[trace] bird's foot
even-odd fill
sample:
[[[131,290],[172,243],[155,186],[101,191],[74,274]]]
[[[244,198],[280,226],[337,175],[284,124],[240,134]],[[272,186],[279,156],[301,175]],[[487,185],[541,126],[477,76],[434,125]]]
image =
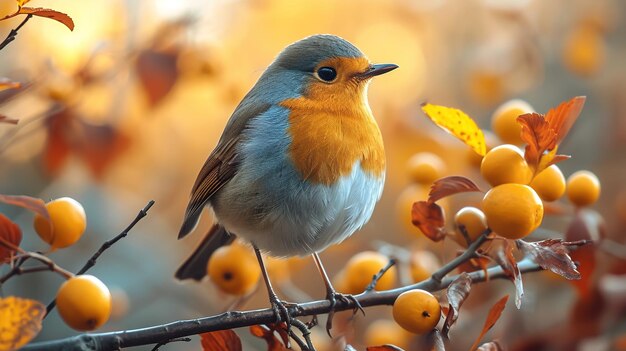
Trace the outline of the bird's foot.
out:
[[[289,311],[289,307],[295,306],[295,304],[290,303],[280,300],[275,294],[270,296],[270,302],[272,307],[271,307],[276,317],[276,324],[278,325],[282,322],[286,323],[286,328],[289,333],[292,323],[294,319],[291,315]]]
[[[335,312],[335,308],[338,301],[342,301],[344,303],[351,303],[354,305],[353,312],[353,317],[359,311],[365,315],[365,312],[359,301],[353,296],[355,295],[339,293],[333,290],[329,290],[327,294],[326,299],[330,301],[330,308],[326,325],[326,330],[328,335],[332,338],[330,331],[332,328],[333,319]]]

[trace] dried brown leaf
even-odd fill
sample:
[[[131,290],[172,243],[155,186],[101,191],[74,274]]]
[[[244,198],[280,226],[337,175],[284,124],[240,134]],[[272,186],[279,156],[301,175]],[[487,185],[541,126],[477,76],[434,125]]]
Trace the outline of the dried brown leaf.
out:
[[[597,259],[596,255],[597,247],[595,244],[605,237],[604,219],[595,211],[588,209],[576,211],[576,214],[565,233],[564,238],[569,242],[583,240],[589,240],[593,243],[578,248],[569,253],[570,258],[577,263],[577,269],[580,274],[580,280],[570,280],[570,284],[572,284],[581,295],[587,295],[591,290],[594,284],[593,275],[597,265]]]
[[[445,351],[445,347],[443,339],[442,334],[439,330],[435,328],[429,333],[427,337],[428,341],[428,350],[433,351]]]
[[[43,17],[52,19],[57,21],[65,25],[69,29],[73,32],[74,26],[74,22],[67,14],[59,12],[55,10],[45,8],[41,8],[21,7],[18,14],[31,14],[35,16]]]
[[[21,230],[19,226],[2,214],[0,212],[0,238],[15,246],[19,246],[22,239],[22,234]],[[15,252],[14,250],[4,245],[0,241],[0,265],[4,263],[8,262],[11,257]]]
[[[562,239],[548,239],[542,241],[529,243],[522,240],[517,240],[516,244],[525,254],[530,256],[535,263],[539,264],[542,268],[547,269],[568,279],[580,279],[580,274],[578,271],[576,266],[568,254],[569,252]]]
[[[516,290],[515,304],[518,309],[521,307],[522,300],[524,293],[522,278],[522,276],[513,253],[514,247],[509,240],[505,240],[502,245],[494,245],[492,250],[490,251],[490,255],[500,266],[509,279],[514,283]]]
[[[478,345],[484,336],[496,323],[500,317],[502,312],[504,309],[508,300],[509,296],[506,295],[493,305],[490,311],[484,324],[481,332],[470,349],[470,351],[476,350]]]
[[[429,194],[428,202],[435,202],[442,198],[456,194],[466,192],[479,192],[481,191],[477,185],[471,180],[462,176],[449,176],[436,180],[432,185]]]
[[[4,195],[0,194],[0,202],[21,207],[29,210],[35,213],[40,215],[44,218],[49,221],[50,217],[44,201],[41,199],[28,196],[20,195]]]
[[[451,327],[456,321],[458,319],[460,307],[469,295],[472,281],[468,273],[464,272],[447,287],[447,295],[449,306],[442,330],[443,336],[447,338]]]
[[[200,334],[201,340],[201,344],[203,351],[242,351],[242,344],[240,339],[236,333],[231,329],[227,330],[223,330],[211,332],[204,333]]]
[[[417,226],[428,238],[436,242],[444,239],[446,235],[444,227],[445,222],[442,208],[435,203],[426,201],[418,201],[413,204],[411,211],[412,221],[413,225]]]

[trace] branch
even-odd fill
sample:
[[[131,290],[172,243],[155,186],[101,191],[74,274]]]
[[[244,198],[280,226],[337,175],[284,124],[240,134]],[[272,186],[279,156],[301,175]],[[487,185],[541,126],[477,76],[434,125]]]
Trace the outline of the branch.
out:
[[[32,14],[28,14],[24,20],[14,29],[12,29],[2,43],[0,43],[0,51],[16,38],[18,32],[33,16]]]
[[[85,273],[96,264],[97,259],[99,258],[102,253],[113,245],[118,241],[127,236],[129,232],[140,220],[146,216],[149,209],[153,206],[155,202],[154,200],[150,200],[146,206],[141,210],[139,212],[133,221],[119,234],[112,239],[104,243],[100,248],[85,264],[75,275],[81,275]],[[47,308],[46,316],[53,310],[56,305],[56,299],[51,301]]]
[[[460,265],[472,258],[477,257],[477,253],[476,252],[481,245],[488,240],[488,235],[491,234],[491,229],[487,228],[483,234],[479,237],[460,255],[446,264],[433,274],[432,278],[436,281],[441,282],[444,277]]]
[[[273,323],[276,319],[273,309],[266,309],[241,312],[234,311],[208,317],[191,320],[178,321],[167,324],[132,330],[103,333],[84,334],[64,339],[36,343],[25,346],[22,350],[49,350],[53,349],[72,350],[113,350],[121,348],[159,343],[168,340],[212,331],[244,327],[253,325]],[[414,289],[422,289],[433,292],[447,288],[458,276],[451,276],[438,281],[432,278],[415,284],[390,290],[365,292],[355,296],[355,300],[338,300],[334,307],[335,311],[351,310],[355,308],[357,302],[364,307],[382,305],[392,305],[396,298],[403,292]],[[331,306],[329,300],[321,300],[297,304],[289,309],[293,317],[310,316],[329,313]],[[481,270],[469,273],[473,283],[482,282],[494,279],[508,279],[507,275],[500,266],[489,268],[486,272]],[[518,263],[519,268],[522,273],[535,272],[543,269],[527,258]]]

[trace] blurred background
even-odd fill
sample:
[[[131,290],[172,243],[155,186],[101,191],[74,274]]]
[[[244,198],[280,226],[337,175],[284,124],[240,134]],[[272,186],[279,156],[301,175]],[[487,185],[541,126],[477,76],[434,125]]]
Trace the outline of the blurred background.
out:
[[[363,250],[399,251],[387,244],[431,252],[439,262],[448,262],[460,248],[455,242],[429,243],[410,222],[411,203],[427,198],[428,184],[414,183],[407,161],[418,152],[432,153],[438,175],[465,174],[486,188],[469,148],[431,123],[419,109],[424,101],[463,109],[487,131],[495,108],[513,98],[525,99],[540,114],[577,95],[587,95],[586,107],[560,151],[573,157],[559,165],[566,177],[578,169],[590,169],[600,177],[603,193],[594,208],[604,219],[604,225],[593,229],[614,242],[623,243],[626,220],[626,93],[626,3],[616,0],[583,1],[491,0],[362,0],[298,2],[286,0],[174,1],[33,0],[29,5],[47,7],[69,14],[77,24],[73,32],[53,20],[34,17],[21,29],[16,40],[0,52],[0,76],[24,83],[22,89],[0,93],[0,114],[21,120],[17,126],[0,124],[0,193],[36,196],[48,200],[69,195],[84,204],[88,219],[88,230],[76,245],[49,254],[57,263],[74,272],[106,241],[124,229],[151,198],[157,203],[129,235],[105,253],[91,271],[110,287],[114,296],[114,315],[100,331],[131,329],[222,312],[238,299],[219,292],[210,281],[180,284],[173,279],[174,271],[200,240],[213,219],[208,210],[195,233],[180,241],[175,240],[193,181],[237,103],[283,47],[315,32],[337,34],[355,44],[374,62],[398,64],[401,68],[374,81],[369,90],[370,104],[384,135],[389,170],[384,194],[369,224],[352,238],[322,254],[331,277],[341,270],[350,256]],[[512,302],[486,340],[497,338],[511,350],[568,349],[591,350],[625,349],[626,253],[617,245],[613,251],[595,250],[594,295],[583,302],[576,287],[542,272],[524,276],[526,294],[521,311]],[[494,281],[474,288],[451,335],[450,350],[466,350],[478,334],[490,306],[503,295],[515,293],[510,281]],[[313,261],[291,260],[283,269],[289,276],[279,283],[280,295],[289,301],[324,297],[323,284],[315,279]],[[2,286],[1,293],[50,301],[62,279],[56,274],[40,273],[14,278]],[[32,231],[32,213],[4,205],[0,210],[22,227],[24,249],[45,251],[47,247]],[[573,219],[571,207],[562,199],[555,212],[531,238],[538,239],[562,235]],[[364,349],[367,326],[377,319],[390,319],[390,307],[373,308],[355,322],[356,333],[347,337],[357,348]],[[56,312],[46,319],[38,341],[78,334],[63,324]],[[448,218],[461,206],[478,204],[480,195],[454,197],[445,204]],[[268,307],[263,286],[241,308]],[[241,329],[246,349],[263,348],[263,344]],[[23,17],[0,22],[0,37],[18,25]],[[189,343],[172,344],[165,349],[195,350],[200,348],[198,338]],[[491,145],[501,143],[489,133]],[[411,282],[401,275],[398,284]]]

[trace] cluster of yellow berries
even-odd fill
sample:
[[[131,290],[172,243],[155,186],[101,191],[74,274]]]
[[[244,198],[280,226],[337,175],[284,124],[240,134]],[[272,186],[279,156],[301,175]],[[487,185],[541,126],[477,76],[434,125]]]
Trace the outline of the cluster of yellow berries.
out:
[[[82,331],[93,330],[100,327],[108,320],[111,313],[111,293],[105,284],[97,278],[91,275],[79,275],[68,279],[60,287],[56,296],[56,301],[59,314],[67,325],[74,329]],[[86,228],[86,216],[83,206],[77,201],[68,196],[47,202],[46,207],[50,217],[50,221],[39,215],[35,216],[33,225],[36,232],[42,240],[50,245],[52,250],[71,246],[81,238]]]
[[[600,182],[594,174],[584,170],[573,173],[567,180],[557,165],[552,165],[536,173],[528,164],[520,147],[524,142],[521,138],[522,129],[516,118],[523,114],[533,112],[532,106],[521,100],[512,100],[498,107],[492,117],[492,129],[495,134],[486,133],[488,147],[492,147],[485,156],[477,160],[473,151],[469,161],[480,166],[481,177],[492,187],[484,196],[479,207],[465,207],[456,212],[454,221],[457,231],[453,239],[465,248],[489,228],[499,235],[511,239],[520,239],[530,234],[541,225],[544,213],[544,202],[558,201],[565,194],[571,204],[578,208],[591,205],[598,200],[600,193]],[[394,304],[393,315],[397,324],[413,333],[424,333],[430,331],[437,325],[441,313],[439,304],[436,298],[426,291],[413,290],[401,295]],[[418,153],[408,160],[407,173],[412,183],[420,185],[417,192],[410,187],[401,195],[398,204],[402,207],[401,211],[407,212],[407,199],[425,198],[428,192],[427,187],[437,179],[444,176],[446,165],[437,155],[426,153]],[[428,278],[435,268],[419,277],[414,276],[414,282]],[[502,144],[497,146],[497,138]]]
[[[497,108],[492,117],[492,128],[497,136],[506,143],[493,148],[483,157],[480,167],[481,175],[492,187],[483,198],[482,209],[486,223],[497,234],[512,239],[524,238],[541,224],[544,212],[543,202],[556,201],[566,193],[568,198],[573,205],[580,207],[591,205],[598,199],[600,192],[600,182],[594,174],[588,171],[580,171],[573,174],[566,180],[558,166],[552,165],[535,175],[524,158],[524,154],[518,146],[522,144],[521,133],[521,126],[516,120],[519,115],[532,112],[532,107],[522,100],[512,100]],[[484,218],[478,210],[474,210],[474,216]]]

